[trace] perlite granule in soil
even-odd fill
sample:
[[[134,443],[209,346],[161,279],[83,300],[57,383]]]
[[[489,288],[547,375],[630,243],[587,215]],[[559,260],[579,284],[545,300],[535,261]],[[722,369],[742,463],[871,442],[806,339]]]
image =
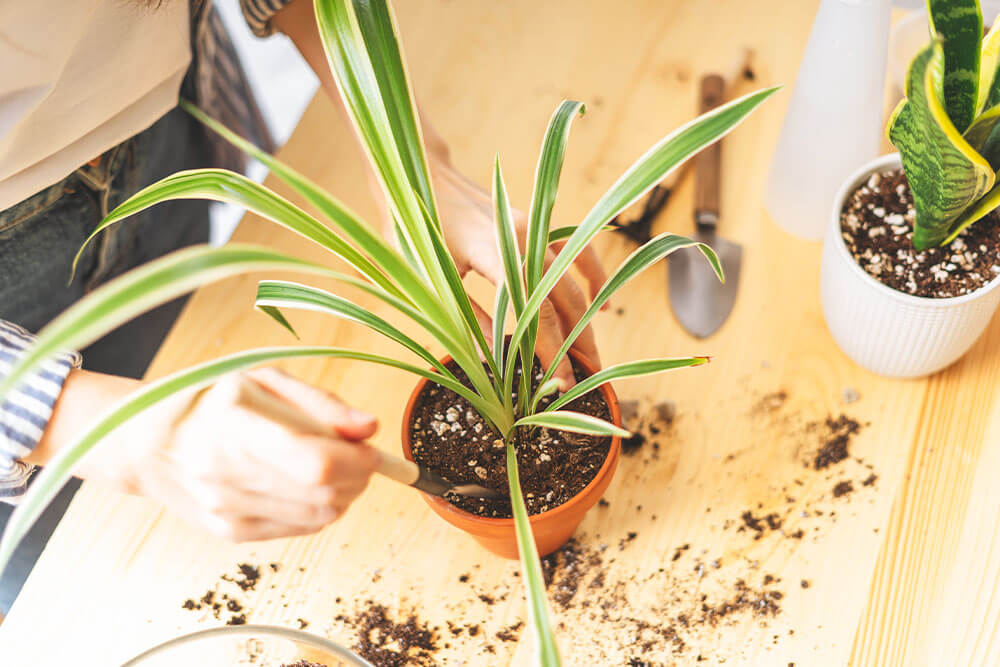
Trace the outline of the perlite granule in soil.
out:
[[[874,173],[847,198],[841,214],[841,233],[848,250],[862,269],[884,285],[914,296],[937,298],[955,297],[970,293],[992,281],[1000,272],[1000,218],[995,211],[970,226],[947,246],[918,251],[912,246],[915,212],[912,195],[902,169]]]
[[[428,383],[416,402],[410,427],[411,449],[415,461],[441,474],[453,484],[471,483],[502,491],[506,497],[494,500],[451,495],[447,499],[458,507],[480,516],[502,518],[511,517],[506,466],[506,448],[492,429],[467,401],[450,390]],[[529,514],[538,514],[563,504],[584,489],[594,478],[606,460],[610,444],[610,438],[539,428],[518,430],[515,442],[521,486]],[[593,390],[562,408],[610,420],[610,411],[599,390]],[[540,366],[536,363],[532,383],[536,386],[543,376]],[[539,409],[545,407],[558,397],[558,392],[540,400]],[[465,382],[465,376],[453,362],[449,367],[460,381]],[[577,368],[578,380],[586,376]],[[519,386],[519,376],[513,384]]]

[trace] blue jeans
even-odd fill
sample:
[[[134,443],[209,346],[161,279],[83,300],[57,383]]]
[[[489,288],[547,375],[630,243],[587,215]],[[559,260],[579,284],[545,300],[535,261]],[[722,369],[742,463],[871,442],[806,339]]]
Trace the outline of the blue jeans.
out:
[[[62,180],[0,214],[0,318],[36,331],[99,284],[177,248],[209,240],[208,202],[198,201],[168,202],[149,209],[115,225],[93,240],[83,255],[73,282],[67,286],[73,258],[86,238],[104,216],[136,191],[178,170],[207,166],[209,153],[200,126],[184,111],[176,108],[146,130],[121,144]],[[182,298],[156,309],[123,326],[83,351],[84,367],[95,371],[140,378],[184,304]],[[68,485],[24,541],[0,579],[0,613],[6,613],[79,485],[77,481]],[[5,525],[12,508],[0,503],[0,529]]]

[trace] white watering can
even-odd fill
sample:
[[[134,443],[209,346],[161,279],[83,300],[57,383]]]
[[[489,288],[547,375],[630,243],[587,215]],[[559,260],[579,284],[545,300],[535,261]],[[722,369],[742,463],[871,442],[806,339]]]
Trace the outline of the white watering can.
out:
[[[885,89],[887,60],[897,99],[901,96],[906,70],[913,55],[929,41],[925,0],[821,0],[800,67],[772,163],[765,194],[765,204],[773,220],[789,233],[807,239],[821,241],[829,224],[829,211],[835,195],[845,179],[861,165],[878,156],[884,131]],[[980,0],[986,25],[999,14],[1000,0]],[[896,23],[890,41],[890,18],[892,7],[916,10]]]

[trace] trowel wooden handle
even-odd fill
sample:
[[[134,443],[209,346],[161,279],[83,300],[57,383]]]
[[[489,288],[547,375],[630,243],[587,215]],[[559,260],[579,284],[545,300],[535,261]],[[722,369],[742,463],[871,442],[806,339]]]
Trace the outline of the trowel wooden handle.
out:
[[[240,377],[237,388],[236,404],[251,410],[294,431],[316,434],[328,434],[330,429],[311,416],[269,392],[249,378]],[[420,476],[419,466],[413,462],[378,450],[379,461],[375,472],[405,485],[413,485]]]
[[[695,166],[695,220],[700,225],[714,225],[717,221],[719,213],[721,157],[721,142],[717,141],[703,150],[694,158]],[[717,74],[703,76],[700,86],[700,114],[709,111],[723,103],[725,83],[723,77]]]

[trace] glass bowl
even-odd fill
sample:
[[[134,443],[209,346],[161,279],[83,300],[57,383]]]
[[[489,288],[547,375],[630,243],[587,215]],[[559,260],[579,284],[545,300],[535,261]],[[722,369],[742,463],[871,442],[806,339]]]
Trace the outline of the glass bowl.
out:
[[[122,667],[176,667],[180,665],[195,665],[207,667],[280,667],[302,661],[325,667],[372,667],[372,665],[349,650],[326,639],[304,632],[281,627],[261,625],[243,625],[215,628],[196,632],[175,638],[146,651],[125,663]]]

